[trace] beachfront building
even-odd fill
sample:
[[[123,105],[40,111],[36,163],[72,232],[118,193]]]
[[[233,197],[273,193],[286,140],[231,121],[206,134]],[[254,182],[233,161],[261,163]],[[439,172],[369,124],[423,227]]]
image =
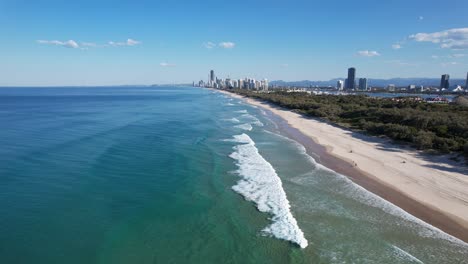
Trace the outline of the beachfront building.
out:
[[[449,89],[449,78],[450,78],[449,74],[443,74],[441,77],[440,89],[442,90],[443,89]]]
[[[210,82],[213,83],[215,82],[215,77],[214,70],[211,70],[210,73]]]
[[[241,79],[239,79],[238,82],[238,88],[240,89],[244,89],[244,81]]]
[[[233,84],[230,78],[227,78],[225,81],[225,87],[228,88],[233,88]]]
[[[249,79],[249,89],[254,90],[255,88],[255,80],[253,79]]]
[[[360,78],[359,81],[359,90],[364,91],[366,91],[368,88],[367,78]]]
[[[261,91],[268,91],[269,87],[269,83],[267,79],[260,80],[256,80],[252,78],[238,79],[230,79],[232,78],[221,79],[216,77],[213,70],[211,70],[208,77],[208,81],[205,83],[202,81],[200,81],[199,86],[203,86],[207,87],[223,89],[247,89]]]
[[[268,91],[269,85],[268,81],[269,80],[265,79],[261,81],[261,89],[265,91]]]

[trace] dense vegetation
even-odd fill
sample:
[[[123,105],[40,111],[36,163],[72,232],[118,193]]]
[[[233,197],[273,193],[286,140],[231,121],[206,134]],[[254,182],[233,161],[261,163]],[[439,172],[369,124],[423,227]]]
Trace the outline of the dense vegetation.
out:
[[[363,95],[338,96],[332,95],[310,95],[306,93],[292,93],[282,92],[260,93],[244,90],[233,90],[239,94],[267,101],[280,106],[291,109],[306,115],[321,118],[334,123],[354,129],[363,131],[375,135],[383,135],[401,142],[407,142],[419,149],[426,150],[433,150],[444,153],[453,152],[463,153],[468,158],[468,107],[452,104],[433,104],[408,100],[397,101],[387,98],[374,98]]]

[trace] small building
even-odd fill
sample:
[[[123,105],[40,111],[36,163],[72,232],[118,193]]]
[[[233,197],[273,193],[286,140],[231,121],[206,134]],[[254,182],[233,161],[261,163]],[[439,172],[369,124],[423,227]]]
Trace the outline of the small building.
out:
[[[465,91],[460,85],[456,85],[458,86],[451,91],[455,93],[460,93]]]

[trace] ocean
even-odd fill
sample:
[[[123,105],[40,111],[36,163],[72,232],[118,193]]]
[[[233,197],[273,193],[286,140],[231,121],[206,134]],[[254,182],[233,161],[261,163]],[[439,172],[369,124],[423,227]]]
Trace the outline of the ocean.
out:
[[[304,147],[286,136],[268,114],[239,100],[209,89],[169,87],[108,87],[0,88],[0,263],[284,263],[468,263],[468,245],[421,221],[353,183],[349,179],[322,166],[307,154]]]

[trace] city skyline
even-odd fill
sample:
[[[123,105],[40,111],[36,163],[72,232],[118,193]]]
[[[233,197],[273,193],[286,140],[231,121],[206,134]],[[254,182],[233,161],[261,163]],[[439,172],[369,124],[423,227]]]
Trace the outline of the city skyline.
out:
[[[327,80],[343,77],[343,68],[356,67],[366,79],[381,79],[419,77],[438,77],[446,72],[453,78],[464,79],[468,68],[468,22],[465,15],[468,5],[465,1],[446,1],[451,10],[448,19],[438,20],[439,9],[425,1],[381,3],[370,1],[354,1],[348,4],[336,1],[324,3],[319,6],[303,1],[288,4],[277,1],[237,1],[233,3],[176,1],[152,3],[148,1],[135,2],[81,1],[77,3],[63,3],[55,1],[35,2],[4,1],[0,3],[0,22],[5,25],[0,55],[3,59],[0,69],[0,86],[101,85],[186,83],[201,79],[200,73],[215,69],[220,76],[251,76],[256,79],[283,80]],[[231,20],[228,14],[237,14]],[[349,20],[348,13],[354,14]]]
[[[356,79],[356,68],[352,67],[348,69],[348,77],[343,80],[339,79],[329,80],[332,81],[336,81],[336,86],[333,87],[339,91],[362,91],[381,90],[382,88],[389,91],[396,91],[394,90],[414,92],[417,91],[422,92],[426,91],[437,92],[464,92],[468,87],[468,71],[466,79],[463,80],[465,84],[464,86],[458,83],[450,85],[450,74],[442,74],[440,80],[440,85],[417,85],[414,83],[409,82],[411,78],[407,79],[408,83],[401,85],[396,85],[389,82],[383,86],[379,85],[373,87],[369,85],[370,78],[360,77],[357,84]],[[239,89],[262,90],[267,91],[270,86],[268,79],[258,80],[254,78],[246,77],[242,79],[231,78],[229,75],[227,78],[218,78],[216,75],[214,70],[210,70],[207,81],[201,80],[197,82],[193,81],[192,85],[194,86],[211,88],[230,89]],[[332,88],[332,85],[316,86],[314,88],[321,87]],[[274,84],[272,88],[279,88]],[[300,85],[298,86],[303,88],[305,87]],[[277,82],[276,80],[271,83]],[[294,88],[297,85],[293,85]]]

